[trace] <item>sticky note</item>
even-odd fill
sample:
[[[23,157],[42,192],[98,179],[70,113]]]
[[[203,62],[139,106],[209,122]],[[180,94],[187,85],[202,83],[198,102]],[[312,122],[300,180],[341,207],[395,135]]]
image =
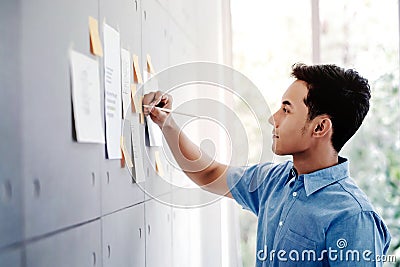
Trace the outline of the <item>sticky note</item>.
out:
[[[155,151],[155,164],[156,170],[159,175],[159,176],[163,177],[164,175],[163,167],[161,161],[159,153],[159,151]]]
[[[122,156],[120,160],[120,167],[123,168],[125,167],[125,161],[124,154],[121,148],[121,152]]]
[[[147,54],[147,72],[151,74],[154,74],[155,73],[154,68],[152,64],[151,58],[149,54]]]
[[[133,164],[130,156],[129,153],[127,153],[124,143],[124,139],[122,135],[120,139],[121,140],[121,144],[120,144],[123,157],[123,158],[125,162],[129,168],[133,168]]]
[[[148,133],[149,142],[148,145],[151,146],[159,147],[162,146],[162,136],[163,136],[162,132],[160,128],[150,117],[146,117],[146,122]]]
[[[94,18],[90,16],[89,17],[89,23],[90,43],[90,50],[93,55],[96,55],[102,57],[103,55],[103,51],[99,35],[98,26],[98,21]]]
[[[143,124],[144,124],[144,115],[142,103],[143,103],[143,97],[142,95],[139,99],[139,101],[138,105],[140,108],[139,107],[140,119],[140,123]]]
[[[136,94],[136,86],[135,84],[131,84],[131,104],[132,112],[136,113],[137,107],[136,109],[136,105],[138,105],[136,100],[137,99]]]
[[[139,63],[138,56],[134,54],[133,56],[134,78],[135,82],[142,84],[143,82],[142,76],[141,75]]]

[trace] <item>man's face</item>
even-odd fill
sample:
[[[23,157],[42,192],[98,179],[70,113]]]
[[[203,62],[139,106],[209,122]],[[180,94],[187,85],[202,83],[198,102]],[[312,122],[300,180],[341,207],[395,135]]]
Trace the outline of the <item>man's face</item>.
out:
[[[291,155],[303,152],[309,148],[311,141],[311,134],[307,120],[308,109],[304,102],[308,92],[305,81],[297,80],[291,84],[283,95],[280,109],[269,118],[269,123],[274,126],[273,135],[273,142],[272,149],[275,154],[280,155]]]

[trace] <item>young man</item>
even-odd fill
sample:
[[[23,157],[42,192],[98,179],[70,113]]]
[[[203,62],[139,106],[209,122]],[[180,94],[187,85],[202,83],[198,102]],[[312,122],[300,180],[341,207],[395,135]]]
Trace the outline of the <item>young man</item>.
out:
[[[292,69],[292,76],[296,79],[283,95],[281,107],[268,121],[274,126],[272,135],[273,141],[272,151],[278,155],[292,155],[294,160],[276,165],[267,163],[246,167],[232,167],[213,161],[188,139],[168,114],[156,108],[145,108],[145,112],[160,126],[171,150],[179,165],[191,179],[203,188],[211,192],[233,198],[241,205],[258,216],[257,243],[257,266],[381,266],[380,257],[386,254],[390,243],[390,235],[387,228],[364,194],[349,176],[348,160],[337,155],[340,150],[359,128],[369,109],[370,89],[367,81],[354,70],[348,70],[332,65],[319,65],[309,66],[302,64],[295,64]],[[143,103],[159,107],[172,108],[172,97],[159,91],[145,95]]]

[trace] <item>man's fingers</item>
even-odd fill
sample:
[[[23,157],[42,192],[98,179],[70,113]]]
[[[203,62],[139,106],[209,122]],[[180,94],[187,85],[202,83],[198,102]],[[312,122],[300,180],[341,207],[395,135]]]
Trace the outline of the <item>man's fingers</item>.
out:
[[[156,106],[158,107],[167,108],[171,108],[172,104],[172,98],[171,96],[167,94],[163,94],[160,101]]]
[[[151,92],[149,93],[144,95],[142,103],[144,105],[154,105],[153,101],[154,101],[156,93],[155,92]],[[148,115],[150,113],[151,109],[152,108],[144,107],[143,110],[145,115]]]
[[[144,107],[144,114],[147,115],[151,112],[154,107],[159,104],[162,98],[163,92],[159,91],[155,92],[151,92],[147,94],[144,95],[143,100],[143,105],[148,105],[152,107]]]
[[[151,92],[145,95],[144,96],[143,101],[143,105],[148,105],[152,107],[144,107],[144,114],[147,115],[151,113],[155,114],[152,112],[156,109],[153,107],[160,107],[171,108],[172,104],[172,96],[169,95],[161,91],[156,91],[158,92]]]
[[[143,98],[143,104],[148,105],[149,105],[153,102],[155,98],[155,94],[156,94],[155,92],[151,92],[149,93],[144,95]]]
[[[153,103],[155,106],[159,104],[162,99],[164,93],[160,91],[156,91],[158,92],[155,92],[155,94]]]

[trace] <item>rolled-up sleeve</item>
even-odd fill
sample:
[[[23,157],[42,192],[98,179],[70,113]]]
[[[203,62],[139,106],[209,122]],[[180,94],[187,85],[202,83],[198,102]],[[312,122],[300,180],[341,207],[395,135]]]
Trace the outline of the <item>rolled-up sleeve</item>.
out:
[[[265,163],[246,167],[229,167],[227,174],[227,183],[231,193],[233,197],[243,208],[251,211],[258,216],[261,196],[266,193],[265,190],[268,183],[271,183],[271,176],[273,176],[274,171],[272,170],[283,167],[279,165],[274,165],[271,163]]]
[[[390,233],[380,217],[374,211],[361,211],[361,212],[348,218],[332,224],[327,231],[326,242],[326,253],[330,266],[383,266],[382,257],[387,253],[390,241]]]

